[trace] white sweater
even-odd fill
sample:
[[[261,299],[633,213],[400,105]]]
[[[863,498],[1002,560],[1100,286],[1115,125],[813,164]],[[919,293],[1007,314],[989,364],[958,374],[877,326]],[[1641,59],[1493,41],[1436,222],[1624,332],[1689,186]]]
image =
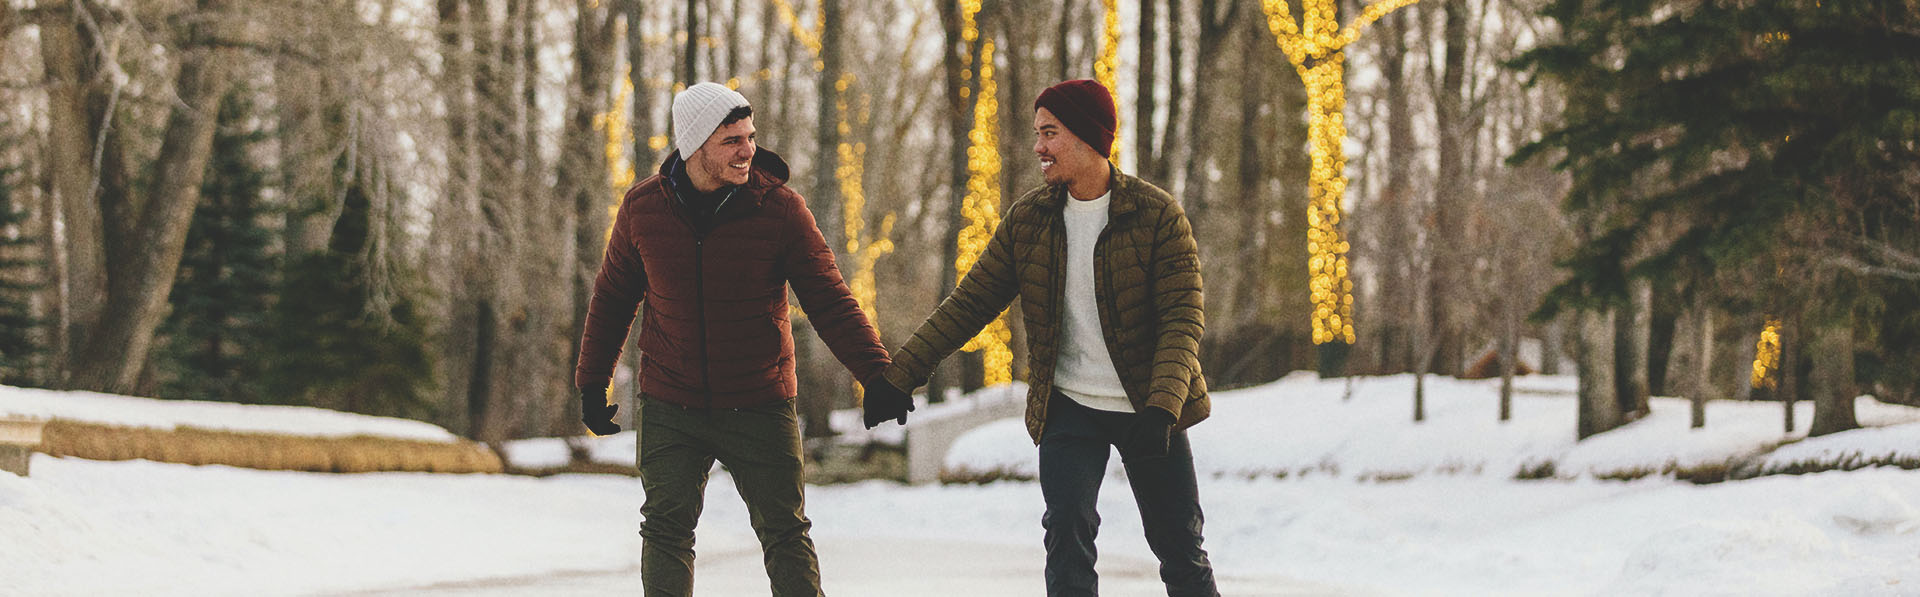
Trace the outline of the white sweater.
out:
[[[1095,295],[1095,249],[1098,238],[1108,223],[1111,192],[1092,200],[1069,199],[1064,210],[1067,245],[1065,289],[1065,310],[1054,380],[1055,389],[1086,407],[1105,411],[1134,412],[1133,406],[1127,397],[1104,341]]]

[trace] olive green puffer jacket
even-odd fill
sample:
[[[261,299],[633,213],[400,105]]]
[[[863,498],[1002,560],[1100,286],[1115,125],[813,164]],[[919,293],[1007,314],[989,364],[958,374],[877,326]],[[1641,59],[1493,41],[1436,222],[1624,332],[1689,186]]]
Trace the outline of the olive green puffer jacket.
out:
[[[1192,229],[1181,207],[1165,190],[1113,169],[1109,222],[1095,248],[1096,298],[1106,346],[1134,409],[1157,406],[1174,414],[1181,429],[1199,422],[1210,414],[1210,403],[1197,352],[1204,326],[1201,280]],[[883,373],[890,383],[908,391],[925,383],[935,365],[974,337],[1019,296],[1026,328],[1030,374],[1026,424],[1036,444],[1044,431],[1063,319],[1066,242],[1063,209],[1068,198],[1065,184],[1033,189],[1012,206],[973,268],[904,346],[892,352],[892,365]]]

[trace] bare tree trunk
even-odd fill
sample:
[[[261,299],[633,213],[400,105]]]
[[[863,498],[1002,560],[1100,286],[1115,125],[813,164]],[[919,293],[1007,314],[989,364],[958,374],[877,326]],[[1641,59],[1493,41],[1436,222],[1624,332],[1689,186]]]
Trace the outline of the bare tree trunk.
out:
[[[1064,81],[1070,79],[1075,71],[1071,68],[1075,64],[1071,61],[1069,41],[1072,30],[1071,26],[1075,19],[1075,6],[1076,0],[1061,0],[1056,33],[1054,37],[1057,70],[1056,81]],[[942,0],[942,5],[947,4],[949,0]]]
[[[503,56],[512,51],[501,41],[501,28],[492,16],[487,0],[468,0],[467,14],[472,44],[473,78],[470,84],[475,107],[474,134],[479,160],[475,190],[479,203],[478,242],[471,260],[492,262],[491,267],[475,267],[473,274],[480,306],[479,331],[482,341],[476,343],[469,400],[487,406],[481,411],[483,436],[490,440],[518,436],[521,420],[529,414],[514,369],[523,362],[518,354],[523,340],[503,314],[520,314],[523,300],[516,270],[520,265],[523,239],[518,232],[522,220],[509,199],[514,196],[511,160],[512,95],[506,80]]]
[[[48,188],[61,207],[64,265],[62,312],[66,323],[60,333],[64,340],[54,351],[59,354],[56,377],[62,381],[72,372],[72,357],[90,338],[90,331],[100,323],[106,307],[107,285],[105,242],[98,185],[100,176],[95,159],[97,132],[104,124],[89,106],[101,104],[99,84],[101,44],[80,21],[85,4],[71,0],[54,0],[43,5],[58,10],[63,17],[40,27],[41,49],[48,87]]]
[[[964,224],[963,205],[969,176],[967,151],[972,120],[972,112],[969,100],[971,78],[962,75],[969,69],[969,57],[974,55],[974,44],[964,40],[958,0],[942,0],[937,4],[944,33],[943,56],[943,69],[945,73],[946,116],[949,142],[950,181],[944,229],[938,236],[941,245],[940,282],[934,304],[938,304],[955,286],[958,276],[954,266],[958,258],[957,236]],[[950,363],[936,368],[927,385],[928,399],[933,402],[943,402],[948,379],[954,369]],[[1065,42],[1063,37],[1058,46],[1064,53]],[[1066,17],[1063,11],[1063,30]]]
[[[1222,67],[1219,63],[1241,6],[1239,2],[1227,2],[1223,5],[1219,0],[1201,0],[1199,8],[1199,32],[1196,59],[1196,82],[1190,114],[1192,123],[1188,131],[1188,150],[1183,194],[1189,201],[1187,208],[1190,219],[1197,222],[1206,217],[1205,211],[1210,209],[1208,183],[1211,157],[1206,150],[1214,137],[1223,133],[1213,121],[1214,94]]]
[[[1436,99],[1439,149],[1436,194],[1434,203],[1435,239],[1431,246],[1433,265],[1427,298],[1432,315],[1430,323],[1434,330],[1436,372],[1445,375],[1459,375],[1464,358],[1465,342],[1455,306],[1466,283],[1463,265],[1468,236],[1469,163],[1464,149],[1470,124],[1465,112],[1467,90],[1465,86],[1468,12],[1465,0],[1447,0],[1443,3],[1445,48],[1443,55],[1444,66]]]
[[[1629,422],[1648,413],[1648,397],[1649,393],[1648,366],[1652,303],[1652,283],[1644,278],[1629,281],[1627,308],[1616,321],[1617,351],[1617,374],[1619,409]]]
[[[134,386],[145,362],[157,327],[164,318],[166,301],[174,280],[208,160],[216,121],[214,110],[229,83],[229,50],[201,47],[197,34],[189,47],[181,49],[175,93],[179,100],[168,117],[149,190],[150,197],[140,204],[126,205],[133,219],[125,234],[106,239],[108,261],[106,311],[114,316],[103,319],[73,360],[73,386],[108,392],[125,392]],[[201,11],[214,15],[227,9],[223,0],[204,0],[198,4]],[[103,215],[114,210],[103,206]]]
[[[1430,308],[1431,304],[1423,295],[1430,290],[1431,266],[1414,265],[1413,302],[1412,351],[1415,380],[1414,403],[1414,422],[1425,421],[1425,377],[1429,374],[1434,356],[1433,327],[1430,322],[1432,315]]]
[[[1742,333],[1735,362],[1740,367],[1736,372],[1733,399],[1743,401],[1765,399],[1764,390],[1757,394],[1750,378],[1750,372],[1745,366],[1754,362],[1758,353],[1757,340]],[[1739,328],[1757,332],[1763,329],[1764,318],[1748,317],[1740,320],[1738,324]]]
[[[558,165],[557,188],[560,202],[571,200],[573,233],[572,297],[573,317],[571,329],[577,333],[584,329],[588,303],[603,253],[608,223],[605,206],[607,162],[594,126],[595,116],[606,111],[608,79],[612,62],[610,54],[602,50],[611,44],[615,15],[593,0],[576,0],[577,14],[573,52],[574,71],[568,86],[568,105],[562,136],[562,153]],[[577,402],[569,401],[567,421],[578,418]],[[567,361],[577,369],[576,353]]]
[[[444,96],[448,134],[446,153],[447,179],[444,200],[437,206],[429,245],[434,255],[437,282],[447,289],[439,339],[439,384],[442,390],[444,424],[473,438],[482,432],[484,401],[474,399],[475,360],[485,339],[480,336],[479,291],[475,274],[478,234],[476,191],[478,178],[475,109],[471,97],[474,56],[467,47],[471,32],[466,5],[459,0],[440,0],[436,3],[437,29],[444,68],[438,85]]]
[[[1150,167],[1144,161],[1140,169],[1155,184],[1173,189],[1172,170],[1177,125],[1182,119],[1182,102],[1187,86],[1181,82],[1184,54],[1182,34],[1184,30],[1181,0],[1165,0],[1167,4],[1168,70],[1168,86],[1167,117],[1160,133],[1159,150],[1154,153],[1155,158]]]
[[[1854,318],[1849,307],[1840,307],[1848,310],[1837,321],[1825,322],[1814,329],[1811,349],[1812,370],[1810,375],[1814,404],[1814,415],[1808,436],[1819,436],[1859,428],[1854,406],[1859,393],[1855,384],[1854,359]]]
[[[1513,381],[1518,360],[1516,352],[1518,348],[1521,316],[1520,310],[1513,299],[1503,294],[1496,302],[1501,327],[1497,344],[1501,379],[1499,393],[1499,422],[1511,421],[1512,409]],[[1502,255],[1510,255],[1514,252],[1511,247],[1500,246]],[[1517,266],[1511,262],[1501,269],[1505,271],[1514,271]]]
[[[1135,161],[1137,172],[1147,173],[1158,158],[1154,152],[1153,142],[1157,136],[1154,129],[1154,115],[1157,108],[1155,89],[1157,82],[1158,34],[1160,26],[1155,12],[1160,0],[1139,0],[1138,61],[1136,75],[1136,89],[1134,125]]]
[[[293,258],[325,250],[342,203],[332,190],[336,176],[329,147],[336,142],[337,126],[329,126],[341,108],[330,104],[332,95],[327,88],[331,83],[315,67],[291,58],[276,59],[274,79],[277,113],[282,195],[285,199],[284,255]],[[456,180],[449,178],[448,187],[456,185]],[[447,63],[450,72],[458,65]]]
[[[632,153],[637,177],[643,179],[649,175],[647,169],[652,163],[653,151],[650,144],[651,137],[655,134],[652,117],[654,92],[648,84],[645,54],[646,45],[643,28],[645,11],[645,0],[624,0],[621,6],[626,23],[627,62],[629,66],[629,75],[634,86],[630,107],[634,138]],[[771,32],[773,24],[769,19],[762,28]],[[773,44],[763,42],[763,68],[766,48],[770,48]],[[766,11],[770,16],[773,11]]]
[[[1574,315],[1577,322],[1575,358],[1579,369],[1577,434],[1580,440],[1619,427],[1622,423],[1616,395],[1617,389],[1614,378],[1614,315],[1611,311],[1600,312],[1583,310]]]
[[[1268,153],[1262,150],[1266,125],[1261,116],[1263,105],[1268,99],[1268,73],[1262,73],[1255,56],[1261,56],[1264,47],[1273,45],[1259,38],[1265,23],[1253,19],[1242,21],[1241,34],[1237,39],[1242,45],[1236,78],[1239,82],[1237,147],[1233,193],[1216,205],[1232,210],[1228,217],[1245,223],[1234,227],[1239,235],[1233,245],[1233,264],[1260,264],[1265,253],[1262,246],[1268,225],[1265,218],[1254,217],[1264,196],[1262,185],[1268,178]],[[1258,314],[1260,276],[1245,274],[1246,269],[1263,270],[1257,265],[1252,268],[1228,266],[1233,275],[1213,277],[1214,295],[1225,299],[1215,301],[1212,310],[1216,313],[1242,315],[1230,318],[1251,322]],[[1268,275],[1283,275],[1279,269],[1261,272]],[[1291,212],[1292,201],[1282,201]],[[1298,113],[1304,113],[1304,107],[1296,105]],[[1306,246],[1304,234],[1299,245]]]
[[[1690,428],[1704,428],[1706,420],[1706,402],[1712,398],[1713,386],[1712,377],[1715,337],[1714,322],[1707,292],[1703,289],[1697,289],[1694,304],[1695,327],[1698,341],[1696,379],[1695,386],[1692,393],[1690,413]]]
[[[740,73],[739,69],[740,41],[741,0],[733,0],[729,14],[728,29],[725,35],[727,42],[727,69],[719,76],[729,78],[738,77]]]
[[[822,0],[821,70],[816,81],[816,112],[813,186],[807,198],[823,237],[835,253],[839,263],[852,263],[845,253],[845,226],[836,170],[840,143],[837,84],[845,73],[841,29],[845,21],[842,0]],[[838,364],[822,367],[818,362],[826,351],[815,351],[814,333],[796,329],[796,360],[803,375],[802,386],[813,388],[799,403],[803,425],[802,435],[807,438],[824,438],[835,435],[829,420],[839,397],[852,394],[850,386],[839,382],[847,378]],[[806,372],[824,372],[810,375]]]
[[[1565,340],[1566,317],[1556,317],[1551,321],[1545,324],[1542,333],[1541,343],[1542,347],[1541,354],[1540,372],[1545,375],[1561,375],[1561,363]]]
[[[1375,208],[1384,227],[1378,265],[1383,273],[1379,299],[1383,312],[1400,311],[1397,318],[1382,318],[1374,324],[1380,343],[1378,350],[1383,374],[1414,370],[1412,344],[1407,323],[1417,319],[1416,291],[1410,287],[1420,266],[1415,262],[1415,201],[1409,167],[1400,166],[1415,161],[1416,150],[1409,87],[1404,73],[1408,51],[1405,34],[1407,11],[1395,11],[1384,18],[1382,76],[1387,94],[1388,164],[1386,185]]]
[[[1796,318],[1783,318],[1778,331],[1780,347],[1779,352],[1779,378],[1776,383],[1775,394],[1783,404],[1784,432],[1791,433],[1796,429],[1795,403],[1799,400],[1800,394],[1799,366],[1800,352],[1800,320]]]
[[[1682,309],[1682,298],[1668,283],[1653,284],[1648,305],[1647,352],[1647,396],[1668,396],[1674,394],[1673,385],[1672,360],[1676,332]]]
[[[682,82],[689,86],[698,81],[696,68],[696,64],[699,40],[697,14],[699,0],[687,0],[685,5],[684,28],[686,39],[682,57],[683,63],[680,75]]]

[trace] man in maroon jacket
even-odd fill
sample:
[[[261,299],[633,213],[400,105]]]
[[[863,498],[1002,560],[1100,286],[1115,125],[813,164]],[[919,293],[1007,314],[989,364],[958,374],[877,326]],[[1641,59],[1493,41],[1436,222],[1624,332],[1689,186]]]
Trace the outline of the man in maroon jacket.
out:
[[[586,425],[597,435],[620,431],[606,398],[609,379],[639,305],[645,303],[639,342],[640,470],[644,486],[642,576],[647,596],[692,595],[694,534],[709,471],[716,460],[725,465],[748,508],[775,596],[820,595],[818,565],[804,508],[800,435],[794,402],[798,389],[786,291],[789,283],[812,324],[835,355],[863,384],[889,365],[889,356],[840,275],[832,255],[802,197],[785,185],[789,168],[776,154],[756,148],[751,106],[741,94],[716,83],[699,83],[676,95],[672,109],[676,149],[653,175],[633,186],[623,199],[593,291],[575,375]]]

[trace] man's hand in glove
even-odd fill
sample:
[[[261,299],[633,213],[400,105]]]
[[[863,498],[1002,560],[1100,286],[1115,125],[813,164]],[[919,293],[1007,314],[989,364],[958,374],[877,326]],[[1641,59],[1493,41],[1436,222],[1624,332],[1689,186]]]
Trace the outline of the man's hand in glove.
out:
[[[1176,421],[1174,415],[1166,410],[1155,407],[1146,407],[1134,415],[1134,419],[1119,447],[1123,457],[1140,457],[1151,458],[1164,457],[1169,453],[1170,436]]]
[[[865,391],[863,407],[864,422],[867,429],[871,429],[890,419],[896,419],[900,425],[906,425],[907,413],[915,409],[911,396],[906,392],[894,386],[882,377],[877,375],[873,379],[863,384]]]
[[[580,388],[580,396],[583,423],[595,436],[606,436],[615,434],[621,431],[621,426],[613,422],[614,414],[619,410],[619,405],[607,403],[607,387]]]

